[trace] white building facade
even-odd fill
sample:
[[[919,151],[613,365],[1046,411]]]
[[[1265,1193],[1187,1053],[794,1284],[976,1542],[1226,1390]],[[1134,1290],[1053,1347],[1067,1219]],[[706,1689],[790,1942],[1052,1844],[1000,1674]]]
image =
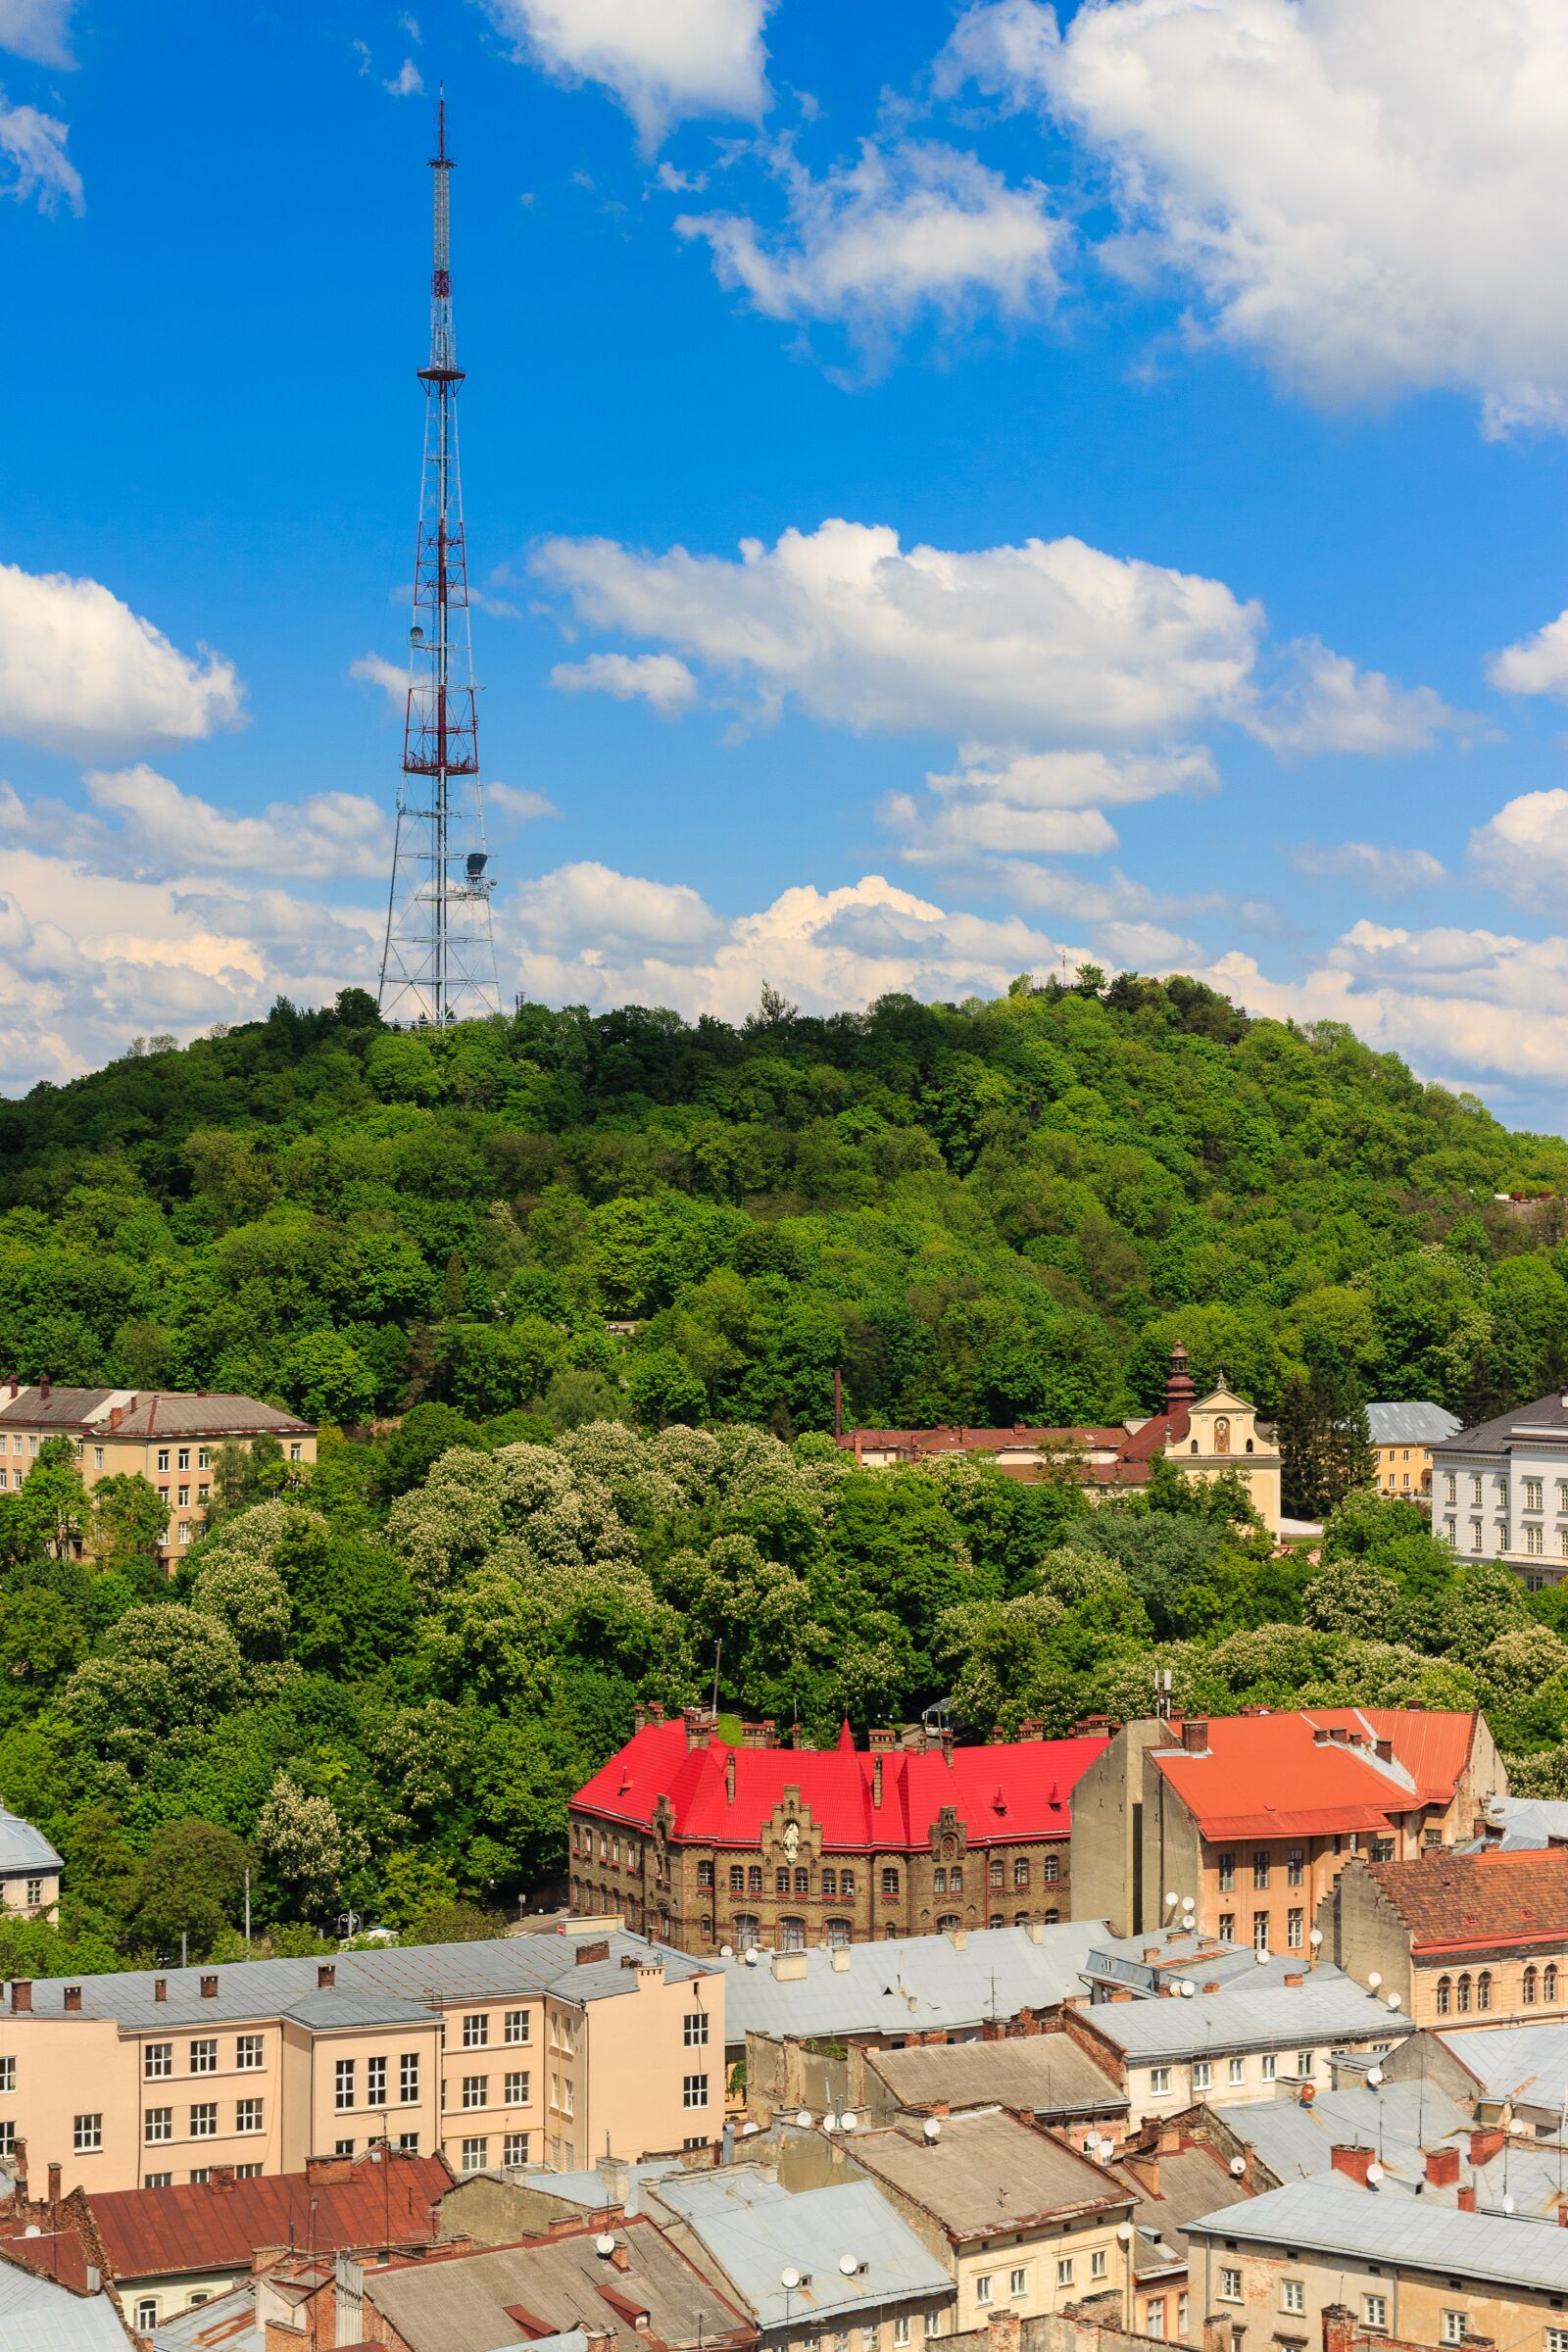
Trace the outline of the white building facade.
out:
[[[1465,1561],[1499,1560],[1518,1572],[1531,1590],[1540,1590],[1568,1576],[1568,1396],[1553,1394],[1439,1442],[1432,1449],[1432,1527]]]

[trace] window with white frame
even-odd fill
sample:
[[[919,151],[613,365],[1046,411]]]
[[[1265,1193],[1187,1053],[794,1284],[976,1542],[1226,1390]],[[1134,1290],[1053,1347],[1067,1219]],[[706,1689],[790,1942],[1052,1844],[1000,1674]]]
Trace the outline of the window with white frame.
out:
[[[484,2108],[489,2105],[488,2090],[489,2076],[472,2075],[462,2078],[462,2107],[468,2110]]]
[[[264,2100],[260,2097],[250,2097],[236,2101],[235,2128],[237,2133],[259,2133],[265,2129],[264,2116]]]
[[[17,2085],[16,2069],[16,2060],[14,2056],[0,2056],[0,2093],[14,2093]]]
[[[531,2038],[531,2013],[525,2009],[513,2009],[504,2013],[504,2039],[509,2044],[526,2044]]]
[[[687,2074],[683,2079],[683,2106],[689,2110],[708,2106],[710,2079],[707,2073]]]
[[[1443,2309],[1441,2316],[1441,2341],[1449,2345],[1463,2344],[1468,2333],[1467,2315],[1462,2309]]]
[[[158,2080],[170,2078],[172,2073],[172,2044],[168,2042],[144,2045],[144,2078],[148,2080]]]
[[[1209,2088],[1212,2081],[1212,2069],[1211,2062],[1207,2060],[1194,2061],[1192,2068],[1192,2085],[1195,2093]]]
[[[383,2054],[367,2058],[367,2083],[366,2087],[367,2103],[372,2107],[383,2107],[387,2101],[388,2060]]]
[[[1228,2060],[1228,2082],[1232,2086],[1246,2083],[1246,2057],[1234,2056]]]
[[[710,2037],[710,2018],[707,2012],[695,2011],[686,2014],[683,2020],[683,2034],[684,2046],[691,2047],[708,2045]]]
[[[1363,2322],[1366,2327],[1381,2332],[1386,2330],[1388,2315],[1387,2297],[1379,2293],[1368,2293],[1363,2295]]]
[[[416,2102],[419,2094],[419,2058],[417,2053],[402,2053],[399,2060],[401,2101],[404,2105]]]
[[[465,2137],[462,2142],[461,2169],[464,2174],[471,2174],[487,2169],[489,2142],[486,2137]]]
[[[1274,2082],[1277,2079],[1277,2055],[1271,2052],[1261,2054],[1260,2061],[1261,2080],[1265,2082]]]
[[[895,2352],[905,2352],[911,2342],[911,2329],[908,2315],[899,2315],[894,2318],[892,2339]]]
[[[237,2071],[259,2071],[264,2062],[264,2047],[263,2036],[259,2034],[242,2034],[237,2037],[235,2062]]]
[[[157,2144],[170,2141],[172,2137],[172,2109],[166,2106],[146,2109],[144,2116],[144,2141],[148,2144]]]
[[[189,2072],[193,2075],[215,2074],[218,2070],[218,2043],[216,2038],[191,2040],[189,2047]]]
[[[77,2114],[74,2120],[74,2150],[78,2153],[101,2150],[103,2144],[101,2113]]]
[[[472,2013],[463,2016],[463,2047],[473,2048],[487,2046],[489,2038],[489,2018],[487,2013]]]
[[[924,2328],[927,2339],[939,2338],[942,2332],[942,2314],[940,2309],[927,2310],[924,2319]]]
[[[1242,2274],[1239,2268],[1222,2267],[1219,2274],[1218,2298],[1223,2301],[1240,2303],[1242,2299]]]
[[[1074,2270],[1074,2258],[1070,2255],[1058,2257],[1056,2261],[1056,2282],[1058,2286],[1069,2286],[1073,2283]]]
[[[526,2131],[509,2132],[504,2135],[503,2162],[509,2166],[526,2166],[529,2162],[530,2133]]]
[[[193,2104],[189,2110],[189,2137],[218,2137],[218,2110],[217,2101]]]
[[[1028,2290],[1028,2271],[1024,2268],[1013,2268],[1009,2274],[1009,2294],[1015,2297],[1025,2295]]]
[[[529,2104],[531,2085],[531,2074],[528,2070],[509,2071],[505,2077],[505,2104],[510,2107]]]
[[[1091,2278],[1095,2279],[1104,2278],[1107,2275],[1108,2259],[1107,2250],[1103,2248],[1096,2248],[1091,2251]]]
[[[976,2302],[982,2306],[992,2304],[994,2281],[992,2274],[981,2274],[976,2277],[975,2283]]]
[[[1305,2312],[1305,2282],[1302,2278],[1286,2277],[1281,2280],[1281,2308],[1284,2313],[1298,2315]]]
[[[341,2059],[335,2062],[335,2106],[338,2111],[352,2110],[356,2102],[356,2084],[357,2063],[354,2059]]]
[[[139,2331],[149,2331],[158,2325],[160,2308],[157,2296],[144,2296],[137,2299],[134,2306],[134,2323]]]

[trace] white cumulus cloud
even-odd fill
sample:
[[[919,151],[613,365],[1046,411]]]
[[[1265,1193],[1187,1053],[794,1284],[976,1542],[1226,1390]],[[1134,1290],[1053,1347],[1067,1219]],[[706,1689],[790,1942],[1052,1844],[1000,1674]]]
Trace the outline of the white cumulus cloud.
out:
[[[1530,792],[1510,800],[1488,823],[1472,832],[1468,852],[1470,871],[1480,880],[1499,890],[1521,907],[1548,915],[1561,914],[1568,878],[1568,790],[1559,788]]]
[[[1424,849],[1403,849],[1351,841],[1326,845],[1303,844],[1290,851],[1291,861],[1299,872],[1311,879],[1341,879],[1357,883],[1384,897],[1401,896],[1413,890],[1439,885],[1448,878],[1440,858]]]
[[[29,105],[12,105],[0,89],[0,159],[10,175],[4,191],[19,201],[35,200],[42,213],[57,212],[62,205],[77,215],[84,209],[81,177],[66,154],[69,125]]]
[[[381,875],[390,868],[391,827],[385,811],[368,797],[336,790],[315,794],[297,804],[273,803],[258,817],[224,811],[142,763],[122,771],[88,770],[84,780],[94,806],[119,819],[129,842],[164,870],[230,870],[283,873],[303,878]]]
[[[1525,694],[1546,694],[1568,698],[1568,610],[1533,634],[1506,647],[1490,659],[1486,669],[1490,683],[1503,691]]]
[[[592,80],[609,88],[632,119],[645,148],[656,146],[673,121],[694,117],[760,119],[769,102],[761,29],[773,0],[489,0],[493,17],[532,62],[570,80]]]
[[[1086,0],[1063,28],[1054,9],[1035,0],[998,0],[969,10],[943,64],[947,87],[967,74],[1020,105],[1038,104],[1104,162],[1140,271],[1161,264],[1197,289],[1204,317],[1221,339],[1253,352],[1283,380],[1326,404],[1447,385],[1481,400],[1493,430],[1523,421],[1568,424],[1568,146],[1561,129],[1568,72],[1568,15],[1557,0]]]
[[[40,65],[63,68],[73,65],[69,39],[70,23],[75,0],[0,0],[0,48]]]
[[[550,684],[566,692],[601,691],[622,701],[644,699],[662,716],[670,716],[689,707],[697,698],[697,683],[686,663],[677,657],[665,654],[631,656],[614,653],[593,654],[578,663],[556,663],[550,674]]]
[[[1006,316],[1023,317],[1048,306],[1058,288],[1056,256],[1068,233],[1050,213],[1048,191],[1035,181],[1016,188],[972,157],[939,144],[904,140],[885,147],[867,140],[856,164],[814,179],[782,148],[777,155],[788,195],[788,223],[771,237],[749,217],[728,213],[683,215],[674,222],[679,234],[709,242],[721,282],[742,289],[757,310],[773,318],[843,321],[862,346],[906,324],[928,308],[951,317],[989,302]]]
[[[483,787],[485,805],[512,822],[522,823],[560,815],[560,810],[546,796],[529,788],[518,788],[501,781],[487,781]]]
[[[1403,754],[1428,748],[1445,732],[1460,730],[1470,723],[1429,687],[1407,688],[1379,671],[1360,670],[1351,661],[1310,638],[1286,648],[1283,674],[1248,723],[1251,732],[1278,751],[1307,754],[1333,752],[1378,755]]]
[[[232,663],[208,650],[189,658],[99,582],[61,574],[31,575],[14,564],[0,564],[0,733],[48,749],[91,757],[121,753],[142,745],[195,740],[237,721],[242,690]]]

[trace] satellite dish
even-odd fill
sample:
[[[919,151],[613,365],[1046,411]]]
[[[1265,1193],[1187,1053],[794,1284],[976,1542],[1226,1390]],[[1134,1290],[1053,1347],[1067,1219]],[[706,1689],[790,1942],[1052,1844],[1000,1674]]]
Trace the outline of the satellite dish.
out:
[[[1399,1994],[1396,1992],[1387,1996],[1387,2007],[1392,2013],[1399,2010],[1401,2003]]]
[[[1375,2088],[1381,2085],[1385,2080],[1384,2070],[1378,2066],[1374,2066],[1369,2070],[1367,2078],[1368,2083]]]
[[[786,2268],[780,2275],[780,2283],[786,2291],[793,2291],[802,2285],[802,2275],[795,2268]]]
[[[854,2277],[858,2275],[861,2267],[860,2259],[853,2253],[847,2252],[840,2257],[838,2268],[844,2277]]]
[[[410,643],[416,646],[422,645],[424,637],[424,633],[421,627],[416,625],[410,628]]]
[[[1315,1948],[1321,1946],[1323,1939],[1323,1932],[1315,1927],[1309,1933],[1308,1941]]]
[[[822,2117],[822,2130],[832,2132],[838,2129],[839,2120],[837,2116],[832,2110],[827,2110]]]
[[[1246,2160],[1241,2154],[1230,2160],[1229,2170],[1232,2178],[1240,2178],[1244,2176],[1246,2171]]]
[[[1131,2223],[1124,2221],[1117,2228],[1116,2234],[1119,2240],[1125,2245],[1130,2244],[1135,2232]]]
[[[1108,2137],[1101,2137],[1098,2143],[1098,2148],[1101,2161],[1107,2164],[1115,2153],[1114,2141]]]
[[[1254,1962],[1260,1967],[1269,1964],[1270,1954],[1266,1948],[1254,1948]]]
[[[1186,1911],[1193,1911],[1196,1907],[1195,1898],[1190,1895],[1183,1898],[1183,1909]]]
[[[930,2117],[925,2120],[922,2128],[924,2136],[927,2142],[934,2143],[941,2137],[941,2123],[936,2117]]]
[[[1516,2116],[1511,2118],[1507,2126],[1508,2133],[1512,2136],[1517,2136],[1523,2133],[1525,2127],[1522,2119]]]
[[[847,2111],[841,2115],[839,2121],[841,2130],[847,2132],[853,2132],[858,2128],[858,2120],[857,2114],[852,2111]]]
[[[748,1949],[744,1956],[746,1964],[754,1969],[759,1963],[759,1955],[755,1947]]]
[[[1194,1996],[1197,1988],[1191,1980],[1181,1980],[1179,1987],[1180,1996],[1185,1998]]]
[[[1175,1890],[1167,1890],[1165,1897],[1166,1907],[1174,1907],[1179,1899]]]
[[[720,1956],[726,1958],[734,1957],[732,1945],[726,1943],[720,1946]]]
[[[615,2239],[612,2233],[600,2233],[595,2240],[596,2253],[602,2258],[609,2259],[615,2251]]]
[[[1368,1974],[1367,1984],[1370,1989],[1375,1992],[1380,1988],[1383,1980],[1380,1971],[1374,1970]]]
[[[1384,2166],[1375,2161],[1368,2165],[1366,2178],[1369,2184],[1377,2184],[1385,2176]]]
[[[1511,2194],[1505,2194],[1501,2202],[1501,2208],[1504,2215],[1511,2217],[1516,2211],[1516,2202]]]
[[[809,2129],[812,2123],[812,2118],[810,2112],[803,2108],[797,2114],[795,2119],[797,2126],[803,2129]]]
[[[742,2127],[742,2136],[749,2136],[756,2135],[761,2128],[756,2121],[748,2121]]]

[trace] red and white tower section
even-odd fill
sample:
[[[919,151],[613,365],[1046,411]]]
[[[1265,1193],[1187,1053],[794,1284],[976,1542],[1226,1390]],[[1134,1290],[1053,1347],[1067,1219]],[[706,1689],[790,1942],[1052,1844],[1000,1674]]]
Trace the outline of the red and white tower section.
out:
[[[429,364],[418,371],[427,401],[401,787],[398,798],[394,862],[378,998],[383,1017],[403,1025],[440,1027],[501,1011],[491,906],[493,885],[484,834],[457,421],[457,394],[465,378],[456,357],[450,271],[450,172],[443,100],[438,111],[438,151],[432,158],[434,229]]]

